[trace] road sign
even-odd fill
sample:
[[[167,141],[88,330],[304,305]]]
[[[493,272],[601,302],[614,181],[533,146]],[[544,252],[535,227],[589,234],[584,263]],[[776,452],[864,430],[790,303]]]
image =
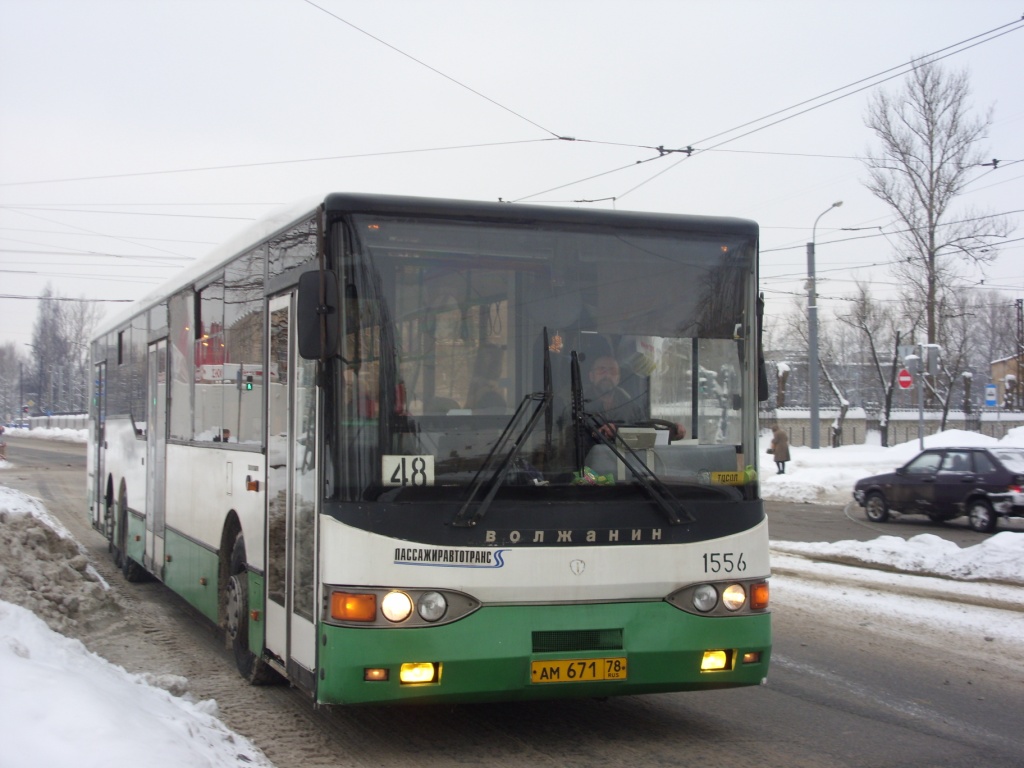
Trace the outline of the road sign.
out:
[[[905,390],[912,388],[913,384],[913,377],[907,369],[903,369],[898,372],[897,381],[900,387]]]
[[[988,407],[995,407],[997,404],[997,397],[996,386],[993,382],[985,385],[985,405]]]

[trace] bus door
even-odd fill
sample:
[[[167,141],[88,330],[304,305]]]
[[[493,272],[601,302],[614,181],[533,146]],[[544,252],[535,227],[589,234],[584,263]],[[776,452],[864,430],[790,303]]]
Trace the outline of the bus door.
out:
[[[147,496],[145,567],[163,580],[164,550],[166,468],[165,460],[167,425],[167,342],[166,337],[150,344],[148,348],[148,367],[146,428]]]
[[[110,515],[111,511],[107,506],[107,487],[104,472],[106,400],[106,362],[100,362],[95,366],[93,426],[94,431],[92,436],[94,452],[94,464],[92,468],[94,473],[93,526],[109,538],[112,534]],[[21,414],[19,405],[19,419]]]
[[[294,681],[308,680],[313,686],[316,654],[317,515],[319,511],[317,475],[317,436],[318,398],[315,383],[315,361],[302,360],[296,352],[296,326],[294,320],[294,292],[271,299],[268,317],[269,363],[267,461],[266,643],[268,650],[287,663],[289,677]]]

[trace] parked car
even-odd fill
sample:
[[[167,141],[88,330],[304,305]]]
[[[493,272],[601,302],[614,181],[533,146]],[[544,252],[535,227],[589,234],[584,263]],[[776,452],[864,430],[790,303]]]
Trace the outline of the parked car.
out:
[[[971,529],[981,532],[993,532],[999,516],[1024,517],[1024,448],[998,446],[994,447],[945,447],[925,450],[894,472],[864,478],[856,482],[853,495],[872,522],[885,522],[893,511],[904,514],[924,514],[937,523],[967,515]]]

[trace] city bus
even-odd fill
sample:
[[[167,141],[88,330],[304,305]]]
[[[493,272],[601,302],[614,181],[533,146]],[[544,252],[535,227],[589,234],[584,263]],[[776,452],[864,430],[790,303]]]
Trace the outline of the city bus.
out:
[[[758,400],[766,392],[761,354],[756,223],[740,219],[340,193],[285,210],[260,222],[100,327],[90,343],[94,376],[88,462],[90,517],[128,581],[157,579],[223,629],[241,675],[254,684],[285,680],[324,705],[532,700],[716,689],[764,683],[771,653],[768,530],[758,482]]]

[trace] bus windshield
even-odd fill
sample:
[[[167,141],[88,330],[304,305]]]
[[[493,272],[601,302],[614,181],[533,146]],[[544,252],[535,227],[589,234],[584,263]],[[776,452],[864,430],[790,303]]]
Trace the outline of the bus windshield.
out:
[[[342,501],[368,500],[455,486],[467,489],[497,480],[502,487],[566,488],[651,482],[660,487],[720,485],[734,499],[755,497],[743,472],[754,430],[743,428],[756,409],[753,345],[752,285],[756,277],[755,237],[707,232],[558,228],[529,225],[464,223],[402,217],[354,216],[334,223],[331,240],[342,283],[341,348],[334,390],[328,398],[328,494]]]

